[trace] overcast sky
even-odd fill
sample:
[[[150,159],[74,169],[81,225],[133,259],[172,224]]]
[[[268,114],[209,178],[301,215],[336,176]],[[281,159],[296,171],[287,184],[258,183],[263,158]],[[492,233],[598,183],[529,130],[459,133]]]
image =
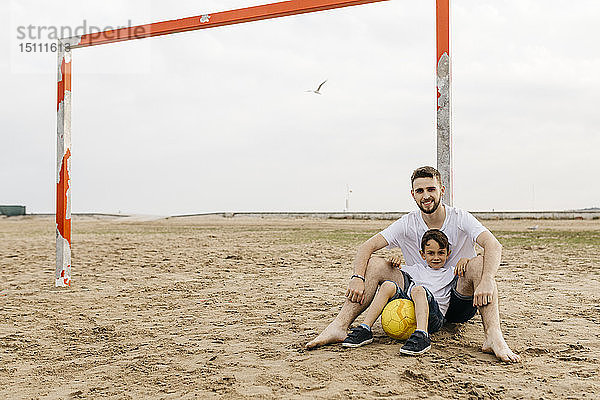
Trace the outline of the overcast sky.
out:
[[[435,1],[390,0],[386,2],[76,50],[73,57],[72,211],[171,215],[217,211],[342,211],[347,184],[351,187],[351,211],[412,210],[409,176],[415,167],[436,164]],[[455,205],[470,210],[558,210],[600,206],[599,164],[600,134],[600,45],[598,33],[599,0],[560,1],[556,0],[451,0]],[[0,2],[0,85],[5,95],[0,98],[0,204],[25,204],[29,212],[54,212],[56,172],[56,54],[51,52],[21,53],[20,46],[26,42],[53,43],[47,37],[19,39],[19,26],[111,27],[181,18],[266,3],[270,0],[120,1],[75,1],[7,0]],[[327,79],[321,96],[305,92]]]

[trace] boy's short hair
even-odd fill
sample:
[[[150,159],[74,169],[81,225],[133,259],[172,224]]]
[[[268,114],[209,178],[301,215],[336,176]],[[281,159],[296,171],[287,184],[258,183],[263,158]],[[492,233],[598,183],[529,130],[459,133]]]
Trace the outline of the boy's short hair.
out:
[[[436,169],[430,166],[424,166],[418,168],[414,170],[411,176],[411,188],[413,185],[415,180],[419,178],[436,178],[438,182],[442,185],[442,181],[440,172]]]
[[[447,249],[449,252],[449,241],[447,237],[441,230],[435,229],[430,229],[424,233],[421,243],[421,251],[425,252],[425,247],[427,243],[431,240],[437,242],[441,249]]]

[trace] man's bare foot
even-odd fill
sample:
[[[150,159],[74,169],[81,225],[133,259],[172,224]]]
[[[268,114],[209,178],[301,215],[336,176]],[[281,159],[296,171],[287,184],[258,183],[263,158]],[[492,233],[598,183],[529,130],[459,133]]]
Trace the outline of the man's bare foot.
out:
[[[482,352],[493,354],[502,361],[512,363],[519,362],[521,358],[511,350],[502,337],[501,335],[498,339],[494,340],[491,338],[486,338],[482,347]]]
[[[337,343],[342,342],[346,338],[347,334],[347,330],[339,327],[333,324],[333,322],[314,339],[306,344],[305,349],[310,350],[323,345]]]

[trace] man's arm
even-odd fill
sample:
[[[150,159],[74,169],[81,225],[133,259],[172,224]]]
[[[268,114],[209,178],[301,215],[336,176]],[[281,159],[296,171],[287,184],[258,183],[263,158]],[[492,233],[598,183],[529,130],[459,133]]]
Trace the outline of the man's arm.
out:
[[[474,295],[474,305],[479,306],[484,306],[491,302],[494,291],[494,278],[498,270],[500,263],[502,251],[502,246],[498,240],[488,231],[484,231],[477,237],[476,242],[484,249],[483,262],[483,269],[481,282],[475,290]]]
[[[365,277],[368,262],[372,254],[376,251],[388,245],[388,243],[382,235],[378,233],[363,243],[358,248],[357,253],[353,262],[353,274]],[[364,297],[365,282],[361,278],[353,277],[350,282],[345,296],[352,302],[363,303]]]

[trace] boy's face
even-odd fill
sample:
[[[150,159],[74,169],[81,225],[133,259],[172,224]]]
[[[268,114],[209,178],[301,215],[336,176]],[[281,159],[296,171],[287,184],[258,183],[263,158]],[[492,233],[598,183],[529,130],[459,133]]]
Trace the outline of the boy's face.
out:
[[[441,249],[438,243],[435,240],[431,239],[425,244],[425,250],[420,252],[422,257],[427,263],[431,268],[436,269],[443,267],[447,259],[449,254],[447,249]]]

